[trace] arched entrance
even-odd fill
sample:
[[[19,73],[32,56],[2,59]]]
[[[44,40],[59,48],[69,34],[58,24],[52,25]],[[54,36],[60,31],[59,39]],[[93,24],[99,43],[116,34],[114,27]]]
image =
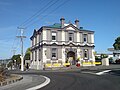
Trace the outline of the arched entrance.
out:
[[[67,58],[69,63],[71,63],[71,65],[75,65],[76,64],[75,53],[73,51],[69,51],[67,54]]]

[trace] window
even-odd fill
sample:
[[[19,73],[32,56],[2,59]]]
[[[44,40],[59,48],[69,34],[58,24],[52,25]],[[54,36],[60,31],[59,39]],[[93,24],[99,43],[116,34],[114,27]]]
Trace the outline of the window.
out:
[[[84,49],[84,59],[88,59],[88,49]]]
[[[52,36],[52,40],[56,40],[56,36]]]
[[[56,48],[52,48],[52,59],[57,59],[57,49]]]
[[[69,41],[73,41],[73,33],[69,33]]]
[[[87,34],[84,34],[83,37],[83,41],[86,42],[87,42]]]
[[[52,32],[52,40],[55,41],[56,41],[56,32]]]

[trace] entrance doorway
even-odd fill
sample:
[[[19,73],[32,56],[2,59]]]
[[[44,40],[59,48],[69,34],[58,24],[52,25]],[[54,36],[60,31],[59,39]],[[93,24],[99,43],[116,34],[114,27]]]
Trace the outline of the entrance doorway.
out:
[[[76,64],[75,53],[73,51],[69,51],[67,54],[67,57],[68,61],[71,65],[75,65]]]

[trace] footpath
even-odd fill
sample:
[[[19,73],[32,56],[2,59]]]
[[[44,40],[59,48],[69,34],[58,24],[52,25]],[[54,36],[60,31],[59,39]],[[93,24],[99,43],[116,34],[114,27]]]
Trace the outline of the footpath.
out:
[[[28,88],[34,87],[38,85],[40,85],[46,81],[46,80],[43,76],[37,75],[22,75],[23,77],[23,79],[17,82],[3,86],[0,87],[0,90],[28,90],[26,89],[31,90],[33,90]]]
[[[42,72],[46,71],[44,72],[50,72],[48,71],[52,72],[51,71],[55,72],[64,71],[86,71],[90,70],[88,71],[93,70],[91,71],[96,70],[102,70],[115,69],[120,69],[120,64],[111,64],[113,65],[105,66],[101,65],[97,66],[82,66],[78,67],[74,65],[70,66],[71,67],[67,67],[53,68],[48,68],[43,71],[40,71]]]

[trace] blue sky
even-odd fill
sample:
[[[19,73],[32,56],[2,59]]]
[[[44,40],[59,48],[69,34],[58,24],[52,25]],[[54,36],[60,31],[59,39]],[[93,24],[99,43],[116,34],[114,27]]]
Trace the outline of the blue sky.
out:
[[[95,31],[95,50],[99,52],[106,52],[108,47],[112,47],[113,44],[116,37],[120,36],[120,0],[0,0],[0,59],[6,58],[10,58],[13,54],[12,50],[15,49],[17,50],[15,54],[20,53],[20,40],[15,37],[16,35],[20,35],[20,31],[16,28],[18,27],[29,18],[35,14],[36,13],[37,16],[33,18],[27,23],[21,26],[22,27],[27,27],[25,30],[24,35],[28,36],[27,37],[24,41],[24,52],[29,46],[30,48],[30,39],[29,39],[32,34],[34,29],[37,29],[44,25],[48,25],[61,22],[58,20],[62,17],[66,18],[66,22],[70,21],[74,23],[75,19],[79,19],[80,21],[80,26],[84,27],[86,29]],[[51,4],[51,7],[45,10],[46,7]],[[37,14],[36,12],[40,11]]]

